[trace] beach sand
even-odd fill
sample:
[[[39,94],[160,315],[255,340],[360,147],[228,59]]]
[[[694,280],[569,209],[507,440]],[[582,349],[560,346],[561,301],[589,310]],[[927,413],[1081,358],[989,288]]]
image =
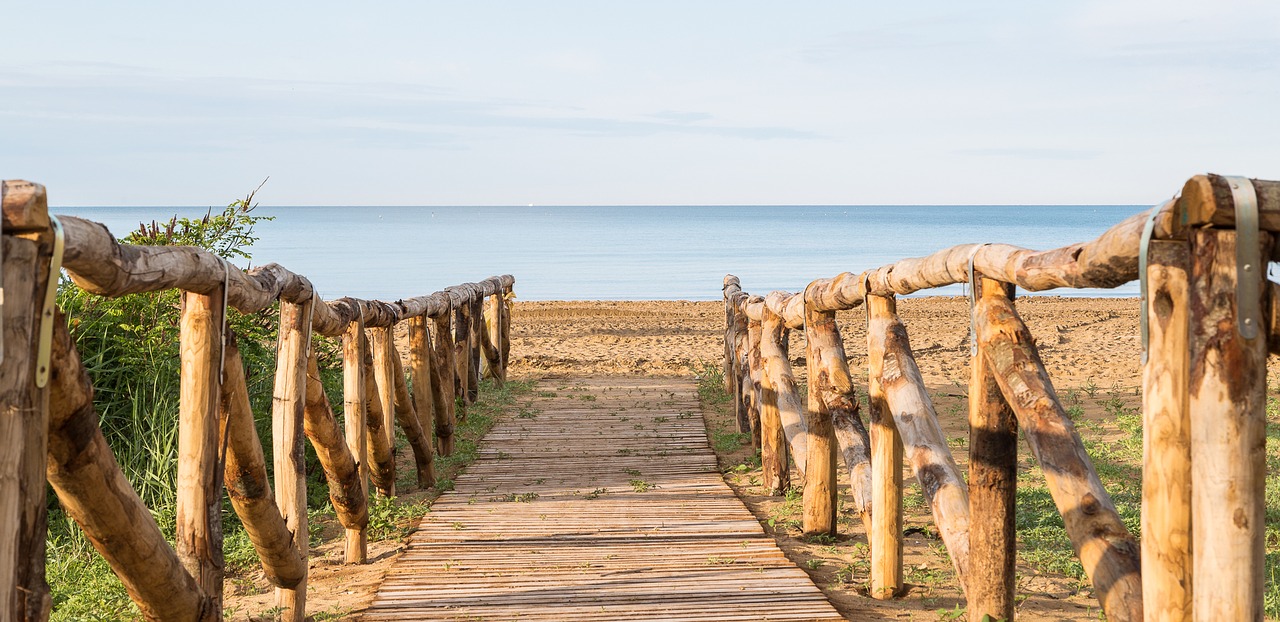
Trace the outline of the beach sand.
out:
[[[518,375],[642,375],[675,376],[700,373],[705,365],[721,365],[725,317],[722,302],[657,301],[639,302],[593,301],[517,302],[513,311],[511,372]],[[1019,299],[1016,306],[1034,336],[1049,373],[1058,388],[1082,386],[1091,381],[1100,388],[1135,387],[1140,383],[1137,299],[1127,298],[1070,298],[1039,296]],[[926,384],[942,386],[968,383],[969,333],[968,300],[961,297],[924,297],[899,299],[898,308]],[[865,314],[860,308],[837,314],[852,373],[865,375]],[[797,379],[805,377],[803,335],[793,330],[790,350]]]

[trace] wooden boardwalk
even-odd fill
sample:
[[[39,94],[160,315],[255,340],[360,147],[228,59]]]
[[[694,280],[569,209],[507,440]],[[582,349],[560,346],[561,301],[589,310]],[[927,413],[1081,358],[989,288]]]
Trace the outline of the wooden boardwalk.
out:
[[[440,497],[385,580],[364,620],[843,620],[805,573],[789,561],[722,479],[708,441],[692,382],[680,380],[622,379],[544,380],[535,392],[540,398],[514,418],[500,424],[486,437],[481,455],[455,482],[455,490]]]

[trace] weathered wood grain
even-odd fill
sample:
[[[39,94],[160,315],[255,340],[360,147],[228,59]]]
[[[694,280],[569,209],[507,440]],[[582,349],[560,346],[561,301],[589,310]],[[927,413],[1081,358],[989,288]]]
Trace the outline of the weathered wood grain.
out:
[[[488,619],[553,620],[842,620],[807,576],[790,562],[723,481],[710,450],[692,382],[680,380],[566,378],[538,387],[561,395],[538,400],[525,409],[537,415],[500,422],[483,441],[479,459],[455,479],[455,489],[438,498],[362,617],[367,621]],[[593,408],[581,408],[577,395],[594,394]]]

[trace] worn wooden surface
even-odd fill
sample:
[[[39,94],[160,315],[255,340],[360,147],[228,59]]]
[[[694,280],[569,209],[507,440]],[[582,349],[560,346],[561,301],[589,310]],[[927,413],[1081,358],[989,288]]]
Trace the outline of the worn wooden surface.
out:
[[[1143,370],[1143,490],[1140,545],[1145,617],[1152,622],[1183,622],[1192,619],[1191,481],[1192,475],[1189,399],[1189,333],[1188,284],[1189,245],[1180,241],[1152,241],[1148,266],[1148,288],[1149,354]]]
[[[872,527],[868,537],[871,551],[870,596],[882,600],[892,598],[904,589],[903,560],[903,479],[902,475],[903,445],[881,381],[885,364],[884,341],[871,336],[884,333],[888,318],[896,314],[896,302],[892,297],[868,296],[866,302],[868,317],[868,391],[870,430],[872,482]]]
[[[1015,605],[1017,448],[1018,439],[1017,420],[1004,398],[986,360],[989,344],[977,343],[970,364],[968,411],[970,443],[969,468],[969,573],[966,581],[969,621],[982,622],[984,616],[1010,620],[1014,618]],[[977,286],[981,296],[994,296],[1009,300],[1013,294],[1012,287],[994,280],[982,278]]]
[[[1265,559],[1266,389],[1266,342],[1264,329],[1252,340],[1245,339],[1238,330],[1236,247],[1236,232],[1204,228],[1191,234],[1188,294],[1190,335],[1189,408],[1192,576],[1193,620],[1261,620],[1266,576]],[[1263,256],[1269,251],[1269,236],[1262,234]],[[1254,270],[1252,278],[1261,281],[1267,270]],[[1261,317],[1260,309],[1255,306],[1255,317]]]
[[[536,390],[548,396],[495,428],[485,440],[479,459],[455,480],[455,489],[436,501],[364,616],[364,620],[842,620],[805,573],[789,562],[721,478],[707,440],[692,382],[677,380],[613,379],[580,380],[545,380]]]
[[[218,448],[218,406],[221,382],[220,373],[224,306],[220,292],[210,295],[184,292],[180,329],[180,373],[179,420],[175,548],[183,565],[208,597],[205,610],[221,610],[224,572],[222,540],[222,481]]]

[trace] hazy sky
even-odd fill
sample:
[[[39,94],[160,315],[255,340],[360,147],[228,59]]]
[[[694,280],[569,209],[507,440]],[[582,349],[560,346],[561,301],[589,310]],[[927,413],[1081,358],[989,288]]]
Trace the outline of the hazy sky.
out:
[[[1074,203],[1151,203],[1175,193],[1186,178],[1203,170],[1280,179],[1280,2],[1265,1],[919,2],[489,2],[35,2],[6,7],[0,46],[0,177],[42,181],[58,205],[222,205],[271,176],[259,199],[274,205]]]

